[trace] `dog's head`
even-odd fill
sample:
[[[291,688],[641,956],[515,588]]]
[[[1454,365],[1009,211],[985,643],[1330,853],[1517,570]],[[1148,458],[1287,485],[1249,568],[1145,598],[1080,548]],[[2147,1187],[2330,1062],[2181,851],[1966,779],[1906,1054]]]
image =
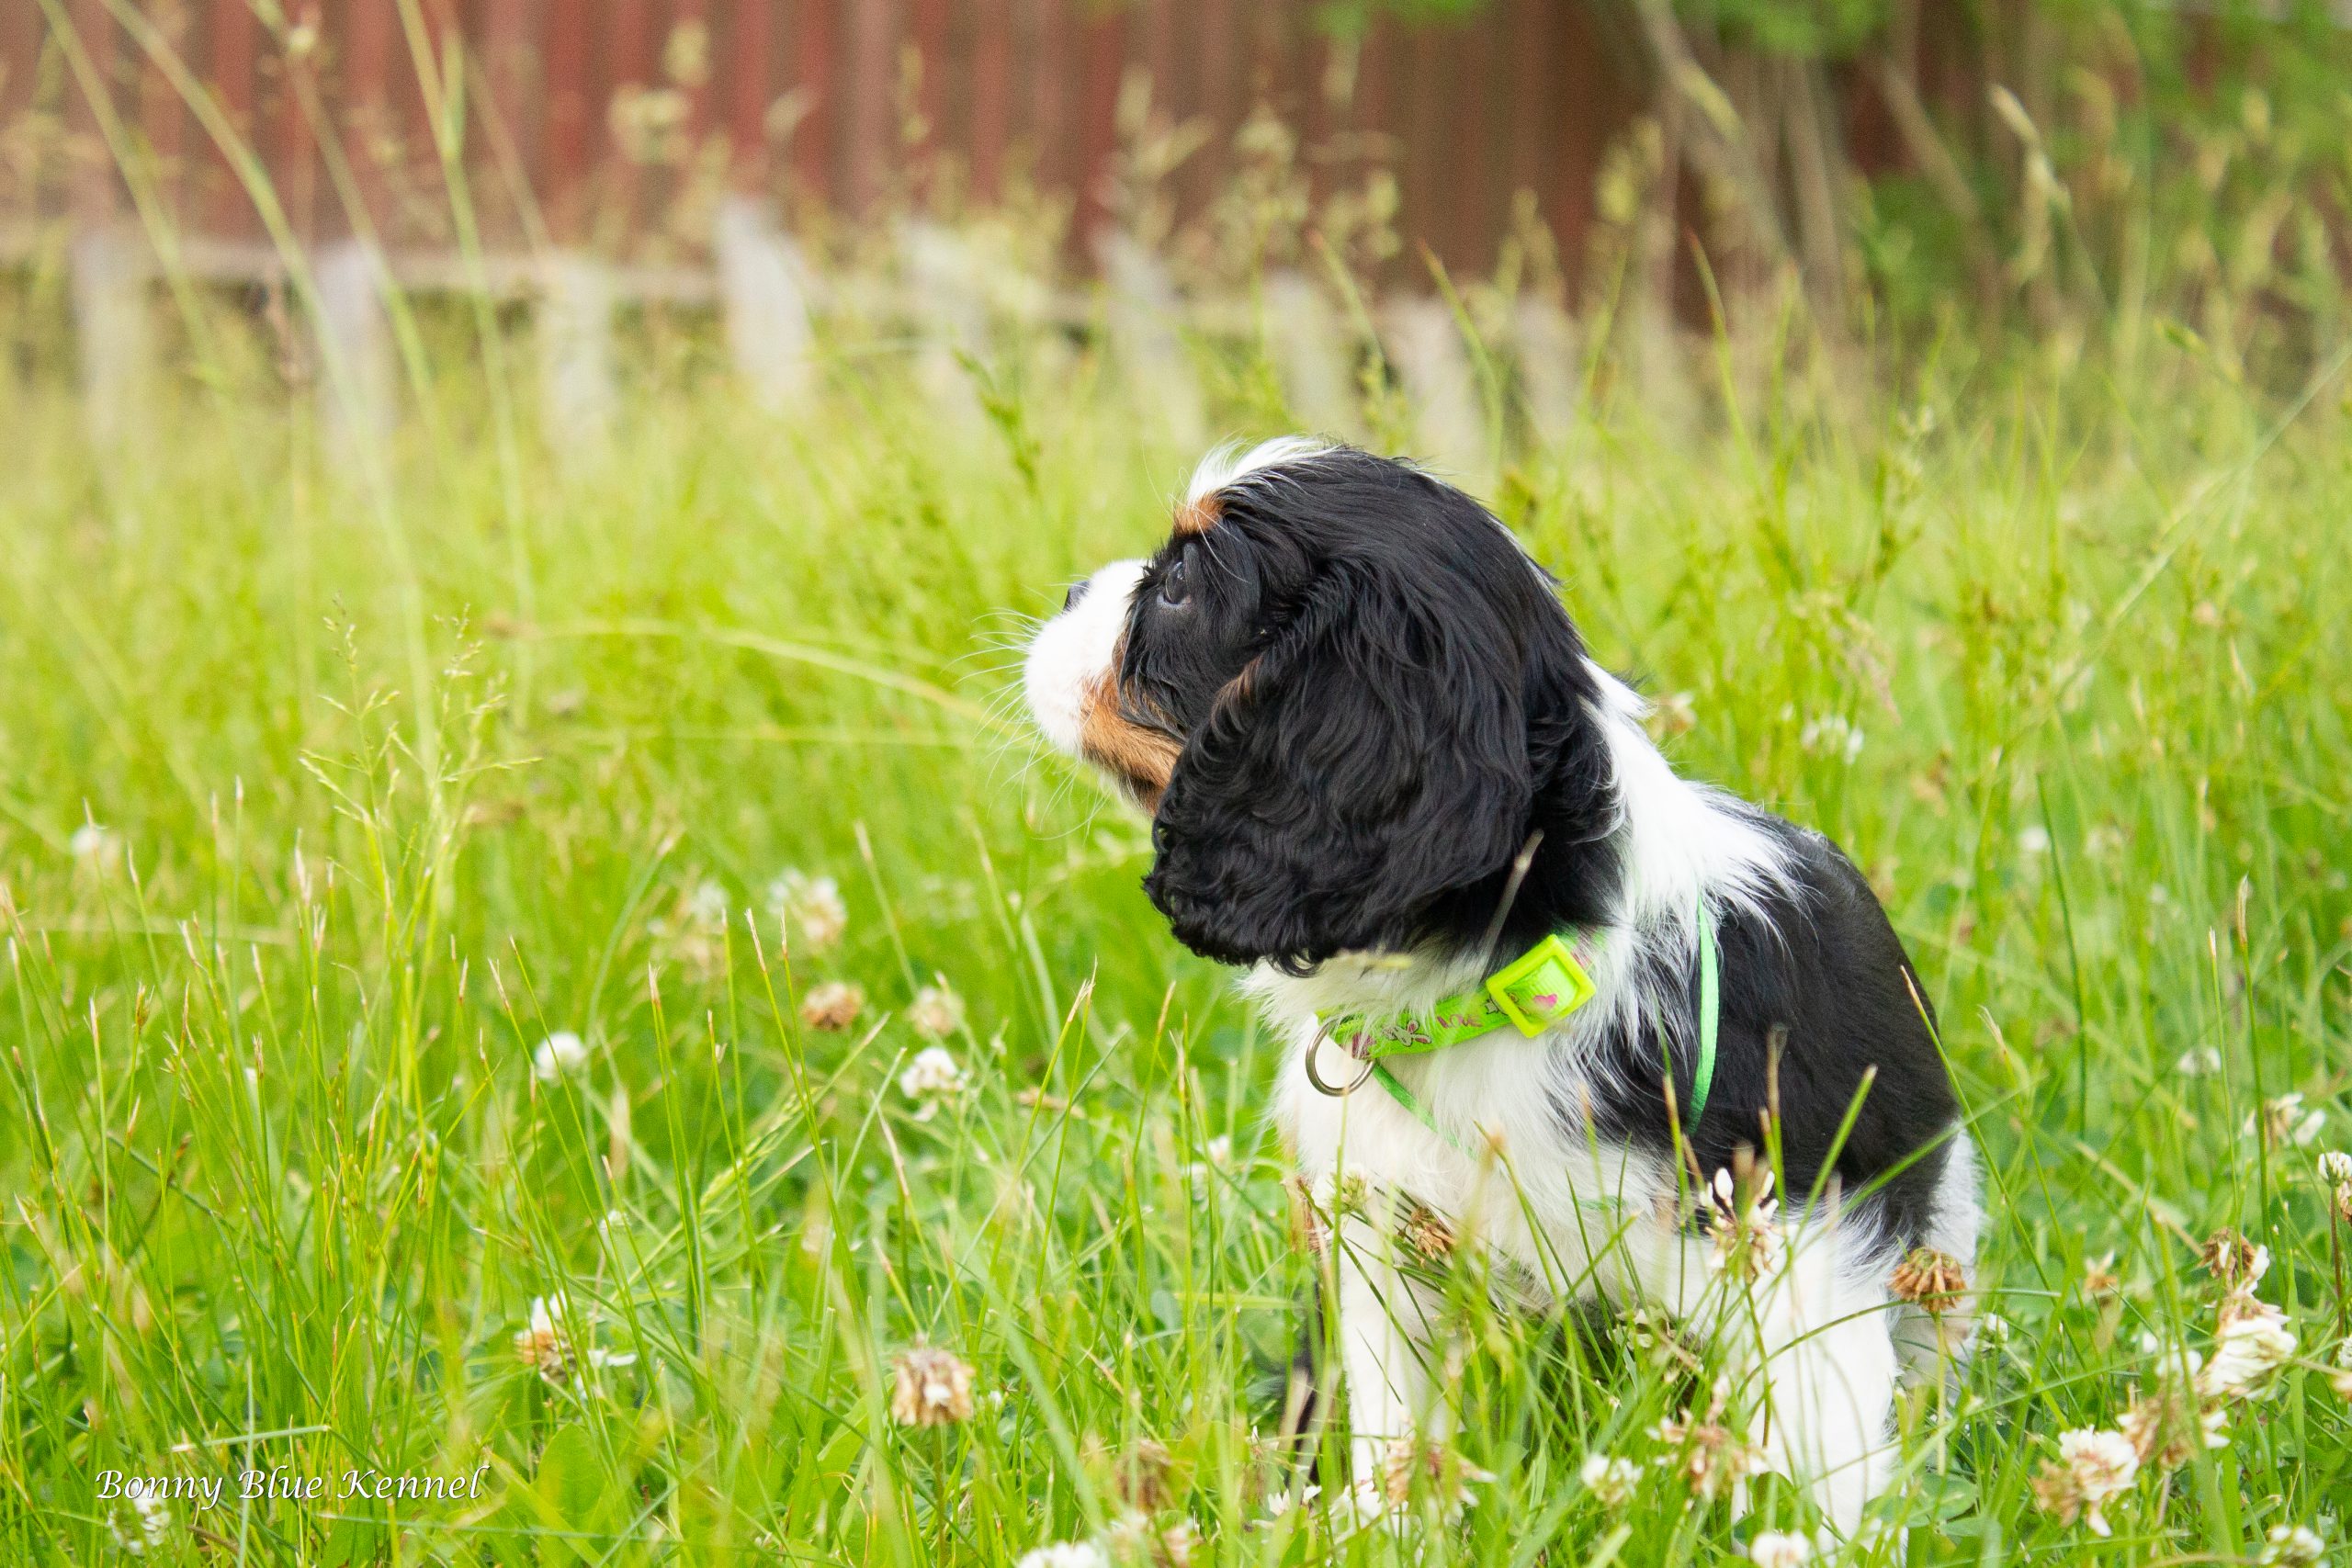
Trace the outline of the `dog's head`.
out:
[[[1149,559],[1115,562],[1078,585],[1030,649],[1024,679],[1030,707],[1051,741],[1106,770],[1152,818],[1156,864],[1144,886],[1182,942],[1207,957],[1303,967],[1346,950],[1400,950],[1487,926],[1514,859],[1538,829],[1555,851],[1589,843],[1608,830],[1609,764],[1588,710],[1595,682],[1551,582],[1496,519],[1468,497],[1408,466],[1352,449],[1292,440],[1211,457],[1196,473],[1167,543]],[[1536,921],[1590,912],[1546,907],[1526,911]]]

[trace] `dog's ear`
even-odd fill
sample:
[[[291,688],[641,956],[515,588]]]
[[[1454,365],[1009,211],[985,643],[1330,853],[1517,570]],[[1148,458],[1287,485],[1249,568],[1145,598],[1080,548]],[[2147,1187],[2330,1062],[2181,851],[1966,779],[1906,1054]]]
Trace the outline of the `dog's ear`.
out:
[[[1353,949],[1402,946],[1417,936],[1416,921],[1435,897],[1498,871],[1520,848],[1530,814],[1532,791],[1520,655],[1489,617],[1449,615],[1426,594],[1358,565],[1329,571],[1285,629],[1224,690],[1181,754],[1154,820],[1155,866],[1144,886],[1182,942],[1203,955],[1238,964],[1269,958],[1295,968]]]

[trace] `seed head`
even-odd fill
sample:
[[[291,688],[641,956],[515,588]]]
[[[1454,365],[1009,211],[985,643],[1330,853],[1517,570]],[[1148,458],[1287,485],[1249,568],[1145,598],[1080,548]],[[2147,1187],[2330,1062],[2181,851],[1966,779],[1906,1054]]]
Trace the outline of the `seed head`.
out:
[[[902,1426],[923,1427],[953,1425],[968,1419],[973,1414],[973,1369],[952,1352],[943,1348],[917,1346],[899,1352],[893,1361],[894,1384],[890,1410],[893,1420]]]
[[[826,1032],[842,1032],[852,1028],[864,1010],[865,999],[861,988],[851,982],[831,981],[813,987],[804,996],[800,1009],[801,1021],[808,1029]]]
[[[1891,1291],[1900,1299],[1918,1305],[1928,1313],[1939,1315],[1958,1303],[1967,1289],[1965,1269],[1954,1257],[1925,1247],[1915,1248],[1896,1269],[1890,1281]]]

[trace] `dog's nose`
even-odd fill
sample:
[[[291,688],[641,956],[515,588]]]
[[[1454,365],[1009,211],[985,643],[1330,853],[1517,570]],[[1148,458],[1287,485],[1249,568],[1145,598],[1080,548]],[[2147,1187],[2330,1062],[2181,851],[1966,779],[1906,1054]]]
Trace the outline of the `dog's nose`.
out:
[[[1064,603],[1064,612],[1074,609],[1083,598],[1091,585],[1091,579],[1081,579],[1071,583],[1067,592]]]

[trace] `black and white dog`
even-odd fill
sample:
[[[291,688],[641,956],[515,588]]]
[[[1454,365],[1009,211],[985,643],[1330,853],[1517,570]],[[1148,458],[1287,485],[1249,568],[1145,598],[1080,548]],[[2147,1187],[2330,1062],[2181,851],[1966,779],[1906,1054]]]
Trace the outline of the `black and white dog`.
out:
[[[1396,1439],[1445,1423],[1426,1273],[1399,1269],[1394,1232],[1403,1204],[1480,1242],[1549,1292],[1655,1304],[1722,1344],[1733,1392],[1774,1466],[1804,1482],[1841,1534],[1888,1477],[1896,1383],[1966,1336],[1965,1312],[1947,1296],[1933,1322],[1892,1288],[1902,1263],[1924,1247],[1965,1268],[1980,1224],[1973,1152],[1904,951],[1864,879],[1829,840],[1675,774],[1644,731],[1644,701],[1589,659],[1548,577],[1476,502],[1409,466],[1346,447],[1287,439],[1204,461],[1158,554],[1105,567],[1077,586],[1027,653],[1026,698],[1054,744],[1106,770],[1154,820],[1147,894],[1193,951],[1250,970],[1245,987],[1290,1043],[1277,1111],[1304,1174],[1335,1213],[1340,1345],[1360,1479]],[[1555,934],[1572,941],[1582,1004],[1377,1061],[1385,1089],[1333,1094],[1376,1076],[1330,1021],[1430,1019]],[[1764,1269],[1735,1282],[1684,1193],[1767,1146],[1773,1117],[1785,1198]]]

